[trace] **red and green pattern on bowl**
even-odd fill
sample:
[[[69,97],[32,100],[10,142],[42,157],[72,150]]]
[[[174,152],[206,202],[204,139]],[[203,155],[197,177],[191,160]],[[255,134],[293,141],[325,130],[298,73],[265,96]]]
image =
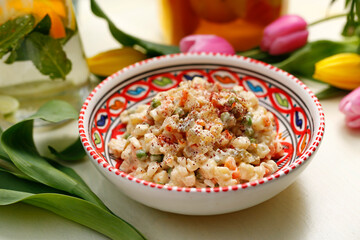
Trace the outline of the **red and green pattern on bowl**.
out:
[[[222,56],[220,57],[244,61],[271,72],[275,76],[270,76],[261,71],[235,64],[225,63],[221,65],[205,60],[210,57],[216,57],[215,54],[175,54],[143,61],[122,70],[109,77],[97,86],[85,102],[80,114],[79,125],[80,136],[85,148],[93,159],[99,165],[113,173],[129,180],[154,188],[190,192],[214,192],[236,190],[256,186],[280,177],[287,174],[300,165],[310,157],[321,141],[324,130],[324,115],[319,102],[312,92],[300,81],[288,73],[267,64],[252,59],[236,56]],[[200,76],[211,82],[217,82],[225,88],[231,88],[235,85],[239,85],[252,92],[259,98],[260,104],[275,115],[276,129],[286,154],[276,161],[279,169],[276,173],[256,181],[228,187],[198,189],[175,187],[157,184],[138,179],[119,170],[120,163],[115,159],[111,158],[106,144],[113,138],[124,133],[126,126],[120,122],[119,114],[126,109],[133,108],[140,104],[148,103],[158,92],[165,91],[177,87],[180,82],[186,80],[191,80],[196,76]],[[134,73],[112,84],[111,88],[106,90],[96,102],[92,99],[99,91],[103,91],[103,86],[129,71]],[[186,61],[186,57],[195,57],[204,56],[204,60],[192,62]],[[305,92],[316,108],[308,108],[308,102],[303,101]],[[291,84],[276,80],[276,75],[284,75]],[[87,129],[89,136],[85,134],[84,119],[85,111],[88,115]],[[137,73],[132,70],[145,65],[145,71]],[[171,59],[181,57],[185,60],[171,64]],[[146,70],[147,65],[154,65],[157,61],[164,63]],[[301,92],[291,86],[295,84],[304,91]],[[91,112],[87,111],[89,102],[92,103]]]

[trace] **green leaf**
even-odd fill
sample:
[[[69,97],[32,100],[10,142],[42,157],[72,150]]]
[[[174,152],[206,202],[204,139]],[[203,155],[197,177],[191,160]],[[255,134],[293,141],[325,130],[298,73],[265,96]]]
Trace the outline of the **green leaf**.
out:
[[[46,14],[44,18],[37,24],[33,30],[34,32],[38,32],[43,34],[45,35],[49,35],[51,26],[51,20],[48,14]]]
[[[317,93],[316,92],[316,97],[320,100],[329,98],[338,96],[344,94],[348,93],[349,92],[335,87],[330,87],[321,91]]]
[[[93,13],[97,16],[106,20],[108,24],[111,33],[114,38],[120,43],[125,46],[132,46],[137,45],[141,47],[146,50],[146,54],[150,57],[155,56],[167,54],[178,53],[180,49],[176,46],[158,44],[147,41],[141,39],[128,34],[124,32],[117,28],[113,22],[108,18],[104,12],[99,6],[95,0],[91,0],[91,9]]]
[[[71,168],[64,166],[56,162],[52,162],[54,161],[50,162],[51,165],[62,172],[63,172],[79,182],[85,186],[87,186],[87,185],[83,179]]]
[[[356,52],[357,45],[353,43],[345,42],[337,42],[325,40],[321,40],[309,43],[302,48],[294,52],[290,57],[283,61],[274,65],[282,69],[295,75],[298,75],[310,78],[313,76],[315,68],[315,63],[327,57],[331,56],[335,54],[347,52]]]
[[[5,172],[11,174],[20,178],[25,179],[30,181],[34,181],[34,180],[23,173],[10,161],[4,160],[5,159],[0,159],[0,170],[1,172]]]
[[[6,130],[1,137],[1,143],[4,149],[12,161],[19,170],[28,176],[43,184],[69,193],[83,198],[105,209],[107,209],[105,205],[101,201],[88,187],[75,179],[54,167],[39,154],[34,143],[32,129],[33,131],[33,120],[25,120],[14,125]]]
[[[0,205],[7,205],[22,202],[36,206],[50,211],[58,215],[83,225],[103,234],[114,240],[129,239],[145,239],[145,237],[129,224],[121,219],[94,204],[78,198],[54,193],[47,193],[33,194],[26,192],[9,190],[5,189],[0,189]]]
[[[5,61],[6,64],[11,64],[16,61],[18,60],[19,56],[22,56],[21,53],[23,50],[22,48],[24,41],[23,39],[20,39],[17,43],[13,45],[12,49],[10,50],[10,54],[8,58]]]
[[[86,153],[82,145],[80,138],[78,138],[75,142],[62,151],[60,152],[59,152],[55,149],[53,147],[49,146],[48,147],[51,153],[55,155],[57,158],[57,159],[68,162],[74,162],[82,160],[85,157]]]
[[[32,134],[33,128],[33,119],[40,117],[46,120],[54,120],[61,121],[65,119],[77,117],[72,110],[73,108],[61,101],[53,101],[44,105],[40,111],[28,119],[18,123],[9,128],[4,133],[0,128],[1,140],[1,148],[4,152],[3,155],[8,156],[14,164],[13,166],[20,174],[19,176],[2,167],[0,161],[0,205],[7,205],[19,202],[23,202],[29,204],[48,210],[68,219],[88,227],[105,235],[112,239],[145,239],[144,236],[128,223],[112,214],[95,194],[93,194],[86,184],[75,171],[56,162],[51,162],[46,158],[40,156],[34,143]],[[61,112],[55,113],[55,117],[52,116],[54,107],[58,108]],[[6,161],[4,167],[7,167],[12,162]],[[27,177],[28,179],[23,180],[21,174]],[[78,140],[75,145],[78,147]],[[84,199],[75,197],[76,195]]]
[[[31,15],[25,15],[11,20],[9,20],[0,26],[0,58],[1,58],[7,53],[13,49],[18,43],[21,40],[30,32],[31,32],[34,26],[35,20],[33,16]]]
[[[262,61],[270,64],[275,63],[281,62],[282,61],[289,57],[289,54],[286,54],[275,56],[268,54],[267,52],[261,51],[261,49],[257,47],[257,48],[252,49],[247,51],[239,52],[236,53],[236,54],[241,56],[248,57]]]
[[[71,37],[77,32],[73,30],[68,28],[65,28],[66,36],[63,38],[59,39],[60,43],[63,45],[65,45],[71,38]]]
[[[28,55],[25,43],[26,36],[23,40],[18,42],[18,45],[13,48],[9,57],[6,61],[7,64],[10,64],[16,61],[25,61],[30,60]]]
[[[36,113],[28,118],[29,120],[31,119],[35,119],[39,118],[50,122],[59,122],[70,119],[77,119],[79,114],[72,105],[71,105],[67,102],[59,100],[51,100],[42,105]]]
[[[1,172],[0,170],[0,189],[5,189],[9,190],[20,191],[30,193],[56,193],[67,194],[67,193],[47,186],[43,184],[25,179],[20,178],[11,174],[7,172]]]
[[[33,32],[28,35],[25,41],[27,52],[27,54],[36,67],[42,74],[47,75],[52,79],[61,78],[65,80],[67,75],[71,70],[72,65],[70,60],[67,57],[59,41],[59,40],[54,39],[49,36],[42,34],[38,32]]]
[[[3,148],[1,142],[0,145],[0,159],[7,160],[5,161],[11,162],[10,159],[10,158]],[[1,139],[2,132],[1,130],[0,137]]]

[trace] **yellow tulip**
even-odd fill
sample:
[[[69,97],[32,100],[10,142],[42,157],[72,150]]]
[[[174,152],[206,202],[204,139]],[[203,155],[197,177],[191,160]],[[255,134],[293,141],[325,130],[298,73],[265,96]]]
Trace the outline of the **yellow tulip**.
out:
[[[124,47],[120,49],[115,49],[100,53],[92,57],[87,59],[88,65],[91,72],[96,75],[103,76],[108,76],[123,68],[139,61],[143,60],[147,58],[147,56],[141,52],[131,47]]]
[[[333,86],[343,89],[350,90],[354,89],[360,85],[360,55],[355,53],[340,53],[324,59],[320,61],[315,64],[315,72],[313,76],[316,79],[327,83]]]

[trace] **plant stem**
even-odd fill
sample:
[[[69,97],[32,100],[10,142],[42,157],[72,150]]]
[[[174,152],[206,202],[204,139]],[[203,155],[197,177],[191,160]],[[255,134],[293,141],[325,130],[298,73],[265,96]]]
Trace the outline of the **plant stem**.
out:
[[[252,49],[247,51],[239,52],[237,53],[240,54],[241,56],[250,57],[254,55],[256,55],[263,52],[258,48],[255,49]]]
[[[329,20],[338,18],[347,16],[347,13],[341,13],[343,14],[338,14],[323,18],[313,22],[309,24],[308,23],[308,27],[310,27],[318,24]]]

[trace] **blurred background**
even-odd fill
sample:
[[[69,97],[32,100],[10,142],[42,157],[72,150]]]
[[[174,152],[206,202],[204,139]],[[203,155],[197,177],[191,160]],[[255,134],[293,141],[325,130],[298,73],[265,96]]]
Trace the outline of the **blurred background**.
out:
[[[161,0],[134,0],[130,1],[124,0],[102,0],[97,2],[111,20],[116,24],[116,26],[127,33],[141,38],[159,43],[165,43],[166,41],[162,27],[161,7],[163,4]],[[88,57],[92,56],[100,52],[119,47],[119,43],[111,36],[105,21],[93,15],[90,8],[90,1],[86,0],[75,0],[78,23],[80,33],[83,38],[83,44],[85,52]],[[344,0],[338,0],[329,8],[331,0],[301,0],[285,0],[283,3],[285,13],[300,15],[309,23],[330,15],[344,12]],[[308,41],[323,39],[324,33],[326,33],[327,39],[337,40],[341,39],[341,31],[346,18],[339,18],[313,27]],[[94,49],[92,42],[94,41],[99,42]],[[141,8],[144,4],[147,8]]]

